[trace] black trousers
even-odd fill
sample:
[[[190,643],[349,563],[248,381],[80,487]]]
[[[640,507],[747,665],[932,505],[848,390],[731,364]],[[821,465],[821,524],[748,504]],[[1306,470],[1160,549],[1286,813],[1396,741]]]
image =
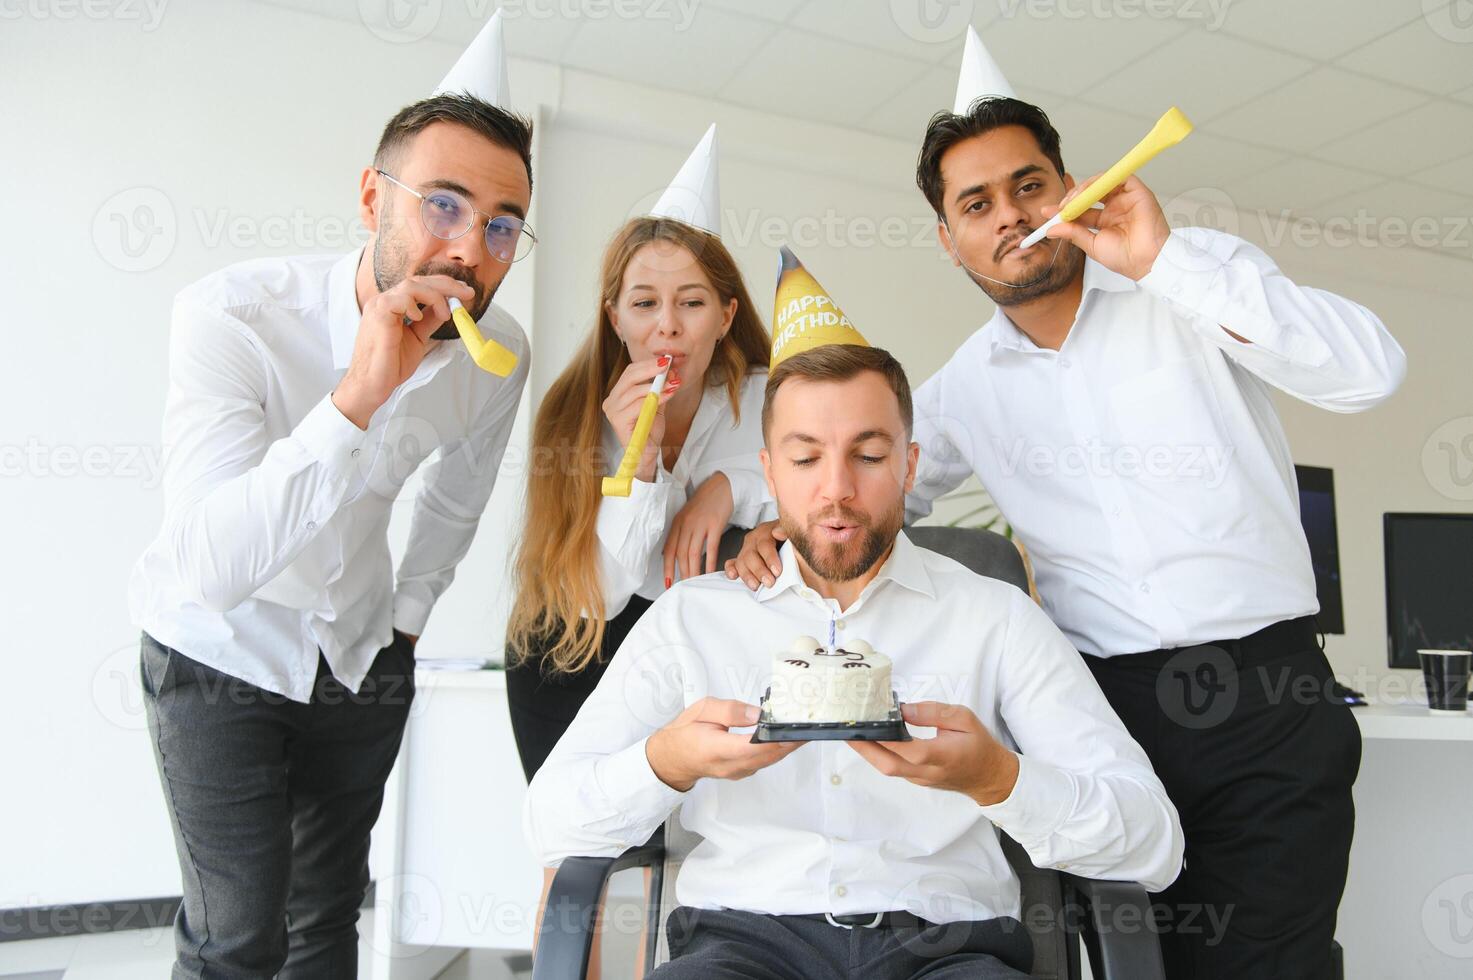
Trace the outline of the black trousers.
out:
[[[553,673],[545,666],[544,653],[556,641],[546,637],[507,671],[506,682],[511,725],[525,776],[529,782],[545,761],[607,669],[608,664],[638,619],[652,602],[634,594],[620,614],[607,622],[598,658],[585,669],[575,674]]]
[[[396,757],[414,693],[414,655],[409,640],[401,635],[378,653],[359,692],[351,692],[333,678],[321,654],[311,703],[300,704],[197,662],[144,634],[141,645],[141,676],[145,706],[183,878],[183,900],[175,924],[175,978],[299,978],[356,980],[359,912],[368,884],[369,837],[381,806],[385,782]]]
[[[673,910],[667,925],[672,960],[651,974],[659,980],[927,980],[1027,980],[1033,957],[1032,940],[1022,923],[1013,918],[900,929],[887,927],[845,929],[815,917],[759,914],[745,911],[694,909],[682,906]]]
[[[1177,881],[1155,899],[1168,980],[1316,980],[1332,977],[1331,948],[1338,905],[1345,885],[1354,818],[1351,790],[1360,766],[1361,743],[1358,725],[1347,706],[1328,697],[1333,675],[1320,648],[1312,618],[1281,622],[1242,640],[1106,658],[1084,657],[1110,703],[1145,751],[1181,817],[1186,840],[1185,867]]]

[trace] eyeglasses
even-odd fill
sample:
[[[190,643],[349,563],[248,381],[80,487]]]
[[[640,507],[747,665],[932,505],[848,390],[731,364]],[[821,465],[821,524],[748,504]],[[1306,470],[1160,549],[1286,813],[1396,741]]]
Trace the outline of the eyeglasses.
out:
[[[522,219],[509,215],[491,216],[476,210],[465,197],[454,191],[439,188],[428,194],[420,193],[382,170],[376,170],[379,175],[420,199],[420,215],[425,228],[431,235],[444,240],[455,240],[475,227],[477,214],[487,218],[484,230],[485,244],[490,255],[500,262],[509,263],[525,258],[537,241],[532,229]]]

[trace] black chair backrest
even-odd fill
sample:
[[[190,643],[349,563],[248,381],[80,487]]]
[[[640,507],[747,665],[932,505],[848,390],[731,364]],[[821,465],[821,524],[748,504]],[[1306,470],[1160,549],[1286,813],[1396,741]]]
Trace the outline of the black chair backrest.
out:
[[[941,526],[914,526],[903,529],[913,544],[957,561],[979,575],[1000,580],[1013,585],[1024,592],[1028,591],[1027,575],[1021,554],[1011,540],[990,530]]]
[[[913,544],[953,559],[980,575],[1001,580],[1017,587],[1026,592],[1028,588],[1026,573],[1021,555],[1010,540],[994,532],[982,529],[939,526],[915,526],[902,529]],[[747,530],[739,527],[729,527],[722,537],[718,551],[718,568],[723,568],[726,560],[737,557]]]

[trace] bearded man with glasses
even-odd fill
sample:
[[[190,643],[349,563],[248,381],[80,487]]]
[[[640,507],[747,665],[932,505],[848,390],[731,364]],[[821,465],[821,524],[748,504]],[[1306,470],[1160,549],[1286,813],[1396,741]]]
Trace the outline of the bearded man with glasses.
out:
[[[175,924],[176,976],[356,978],[358,912],[368,883],[369,837],[402,736],[414,690],[414,644],[469,546],[492,489],[530,367],[526,334],[492,299],[513,264],[536,242],[526,223],[532,186],[530,121],[465,92],[437,95],[401,110],[389,123],[360,182],[360,215],[373,236],[352,254],[261,259],[232,266],[186,288],[176,297],[171,331],[163,527],[133,570],[130,609],[142,629],[141,676],[145,705],[183,877],[183,901]],[[406,478],[434,451],[396,578],[386,537],[391,509]],[[505,378],[477,368],[450,321],[452,299],[469,310],[483,336],[507,349],[517,364]]]

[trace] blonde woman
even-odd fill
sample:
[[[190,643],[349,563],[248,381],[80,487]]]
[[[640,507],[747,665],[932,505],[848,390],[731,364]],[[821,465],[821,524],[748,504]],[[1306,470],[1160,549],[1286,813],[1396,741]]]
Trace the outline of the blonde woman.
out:
[[[637,618],[676,579],[716,571],[717,544],[730,523],[750,528],[758,517],[755,504],[735,514],[728,471],[760,472],[761,413],[770,343],[733,258],[716,235],[680,221],[646,216],[629,221],[613,239],[603,259],[598,325],[542,400],[534,425],[526,524],[515,564],[516,597],[508,635],[508,691],[512,724],[523,767],[529,781],[571,722]],[[629,498],[601,496],[601,478],[615,471],[632,434],[642,401],[666,358],[671,362],[658,413]]]

